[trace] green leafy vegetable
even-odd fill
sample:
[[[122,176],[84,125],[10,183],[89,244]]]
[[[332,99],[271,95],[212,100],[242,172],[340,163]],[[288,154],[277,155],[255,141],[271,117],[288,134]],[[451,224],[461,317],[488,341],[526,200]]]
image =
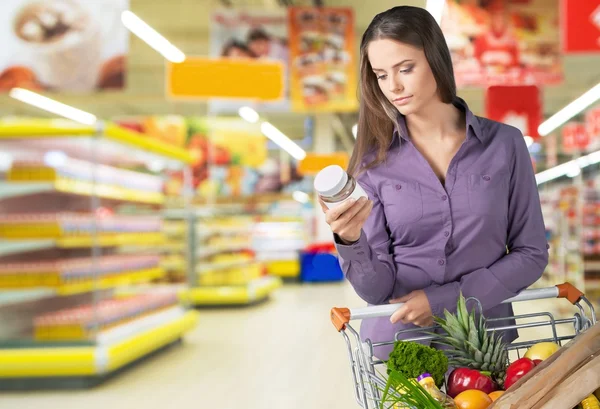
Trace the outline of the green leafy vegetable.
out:
[[[415,342],[397,341],[387,363],[388,371],[388,375],[396,371],[409,378],[416,378],[424,373],[430,373],[439,388],[443,383],[445,374],[448,369],[448,359],[442,351]]]
[[[400,372],[395,370],[388,371],[389,375],[385,388],[378,388],[382,393],[382,397],[379,408],[381,409],[404,408],[435,409],[443,409],[443,406],[432,397],[416,380],[408,378]]]

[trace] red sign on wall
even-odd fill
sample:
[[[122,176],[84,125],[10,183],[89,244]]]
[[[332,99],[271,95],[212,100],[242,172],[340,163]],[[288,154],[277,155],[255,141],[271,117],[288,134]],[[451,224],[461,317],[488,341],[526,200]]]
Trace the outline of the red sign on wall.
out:
[[[600,141],[600,107],[588,111],[586,114],[585,119],[586,132],[587,132],[592,144],[597,145]]]
[[[487,118],[517,127],[526,136],[530,136],[535,139],[539,138],[538,129],[542,115],[541,99],[539,89],[535,86],[492,86],[487,89],[485,101]]]
[[[563,151],[568,152],[572,152],[576,150],[582,150],[586,149],[590,142],[589,136],[586,131],[586,127],[584,123],[571,122],[564,125],[562,129],[562,139]]]
[[[562,48],[565,53],[585,53],[600,52],[600,0],[562,0],[561,4],[562,28],[561,26],[562,38]]]

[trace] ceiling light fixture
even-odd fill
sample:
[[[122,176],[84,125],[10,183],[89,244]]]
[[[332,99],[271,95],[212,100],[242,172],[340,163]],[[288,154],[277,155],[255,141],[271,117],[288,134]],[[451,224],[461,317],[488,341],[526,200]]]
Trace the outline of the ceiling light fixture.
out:
[[[274,126],[268,122],[263,122],[261,125],[261,132],[268,138],[287,152],[293,157],[297,160],[303,160],[306,156],[306,152],[299,146]]]
[[[174,63],[180,63],[186,60],[185,54],[171,43],[164,37],[131,11],[126,10],[121,13],[121,20],[125,27],[145,42],[152,48],[162,55],[168,60]]]
[[[545,121],[538,127],[538,132],[541,136],[545,136],[565,123],[569,120],[600,99],[600,82],[578,98],[567,105]]]
[[[240,108],[239,108],[238,112],[239,116],[248,122],[253,123],[254,123],[258,122],[259,118],[260,118],[258,113],[253,109],[249,107],[245,106]]]
[[[94,125],[98,119],[92,114],[59,102],[36,93],[22,88],[12,88],[9,94],[12,98],[44,110],[86,125]]]

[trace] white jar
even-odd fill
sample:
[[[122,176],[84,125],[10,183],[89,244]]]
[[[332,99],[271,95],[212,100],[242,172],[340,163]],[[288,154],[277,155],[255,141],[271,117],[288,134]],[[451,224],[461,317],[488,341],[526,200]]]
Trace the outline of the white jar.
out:
[[[369,198],[366,193],[353,177],[348,174],[344,169],[337,165],[332,165],[324,168],[316,175],[314,182],[314,187],[320,197],[326,205],[330,209],[349,199],[353,199],[357,200],[361,197]]]

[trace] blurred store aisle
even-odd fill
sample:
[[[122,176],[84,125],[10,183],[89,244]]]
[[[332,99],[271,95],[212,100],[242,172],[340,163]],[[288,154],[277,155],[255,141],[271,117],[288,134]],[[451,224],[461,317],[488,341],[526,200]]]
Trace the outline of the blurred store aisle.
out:
[[[251,308],[214,311],[203,311],[199,327],[186,338],[185,343],[162,354],[93,390],[70,392],[43,392],[23,394],[3,394],[0,398],[0,408],[35,409],[39,407],[69,409],[163,409],[167,408],[222,409],[242,408],[247,409],[305,409],[309,408],[348,409],[356,408],[350,381],[349,365],[342,338],[336,334],[329,321],[327,312],[332,305],[359,306],[363,304],[348,284],[327,284],[329,285],[286,286],[276,293],[272,302]],[[543,301],[518,306],[517,313],[546,310],[560,303]],[[539,336],[536,330],[527,330],[523,336]]]
[[[334,304],[357,305],[362,304],[349,285],[340,283],[314,286],[286,286],[278,291],[270,302],[252,308],[215,311],[203,311],[197,329],[186,336],[185,343],[153,358],[98,388],[88,391],[63,392],[13,393],[0,395],[0,408],[36,409],[40,407],[68,409],[163,409],[168,408],[193,409],[268,409],[272,408],[301,409],[311,408],[348,409],[355,405],[350,380],[349,366],[342,338],[336,333],[328,319],[328,311]]]

